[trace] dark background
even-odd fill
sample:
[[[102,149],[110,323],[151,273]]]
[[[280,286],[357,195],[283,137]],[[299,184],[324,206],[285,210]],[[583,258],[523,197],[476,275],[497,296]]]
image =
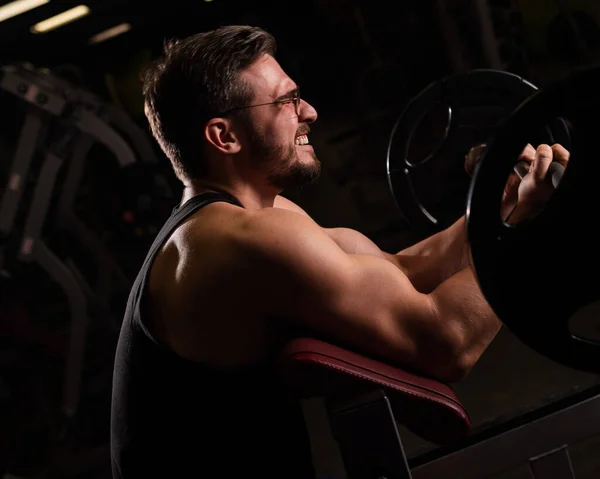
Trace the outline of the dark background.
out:
[[[315,106],[320,116],[309,137],[324,167],[319,183],[300,191],[285,192],[325,227],[344,226],[361,230],[390,253],[410,244],[425,233],[406,223],[391,193],[386,174],[386,150],[394,122],[412,97],[432,82],[446,75],[486,68],[507,71],[521,76],[540,88],[600,59],[600,6],[596,0],[567,1],[541,0],[428,0],[396,2],[357,0],[309,0],[302,2],[215,0],[209,3],[198,0],[87,0],[91,15],[47,34],[32,35],[30,25],[79,3],[57,0],[0,24],[0,62],[5,65],[25,63],[59,73],[99,95],[106,102],[124,110],[147,133],[139,81],[139,70],[159,53],[166,38],[179,37],[225,24],[246,23],[262,26],[276,36],[279,46],[278,60],[301,87],[303,97]],[[56,440],[65,426],[58,414],[63,376],[64,341],[70,318],[64,292],[37,266],[12,263],[10,241],[4,270],[11,277],[3,282],[3,323],[14,325],[17,310],[25,316],[16,322],[29,331],[15,340],[5,327],[0,362],[0,425],[0,468],[22,476],[54,464],[54,477],[66,477],[71,470],[106,477],[111,362],[115,335],[104,319],[93,318],[89,326],[81,408],[76,422],[61,441]],[[137,270],[155,231],[171,208],[177,204],[180,186],[170,172],[168,162],[157,149],[160,165],[151,167],[151,173],[120,171],[105,150],[93,150],[78,197],[77,209],[131,276]],[[469,376],[454,387],[479,430],[597,383],[597,376],[559,366],[525,347],[504,329]],[[25,106],[6,95],[0,95],[0,128],[1,150],[0,175],[9,169]],[[324,473],[343,475],[317,400],[305,403],[318,446],[315,461]],[[62,258],[75,255],[84,270],[91,258],[72,254],[76,241],[50,229],[47,238]],[[153,197],[152,210],[124,225],[123,213],[140,194]],[[87,44],[90,36],[125,20],[133,30],[98,45]],[[597,477],[598,470],[590,462],[595,456],[587,444],[577,458],[583,477]],[[406,432],[409,456],[433,447]],[[161,174],[173,193],[157,193],[149,178]],[[116,318],[124,304],[122,295],[115,302]]]

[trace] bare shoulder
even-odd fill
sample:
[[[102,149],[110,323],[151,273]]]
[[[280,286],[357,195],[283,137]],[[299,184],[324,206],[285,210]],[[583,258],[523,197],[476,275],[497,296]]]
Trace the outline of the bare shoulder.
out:
[[[309,217],[290,210],[276,207],[257,210],[247,210],[225,203],[208,205],[181,226],[164,248],[165,256],[173,258],[183,281],[192,286],[209,278],[213,285],[226,283],[230,285],[247,282],[252,278],[258,278],[275,268],[284,267],[299,272],[308,268],[317,268],[319,264],[318,258],[328,254],[332,259],[336,257],[348,258],[330,237]]]
[[[266,326],[263,305],[268,303],[269,293],[275,293],[273,286],[275,264],[285,264],[296,233],[307,228],[319,232],[319,228],[309,219],[290,211],[271,209],[250,211],[225,203],[214,203],[195,213],[179,227],[162,249],[153,266],[149,288],[150,314],[149,322],[153,333],[183,357],[219,366],[229,367],[252,362],[267,350],[270,332]],[[240,333],[232,337],[231,330]]]
[[[190,254],[181,271],[188,269],[187,285],[196,285],[211,277],[211,287],[225,286],[245,292],[248,309],[264,314],[288,316],[289,310],[301,297],[300,291],[311,291],[319,295],[333,293],[332,297],[343,294],[352,272],[356,269],[353,258],[347,254],[310,218],[285,209],[275,208],[264,208],[259,210],[213,211],[211,219],[205,218],[196,228],[192,222],[189,226],[191,233],[185,248]]]
[[[321,235],[324,231],[302,210],[287,200],[278,206],[256,210],[246,210],[230,204],[224,203],[209,205],[205,210],[195,215],[180,228],[174,240],[186,248],[196,249],[200,244],[212,244],[213,247],[219,245],[223,247],[240,248],[248,251],[244,246],[267,244],[273,247],[273,242],[279,242],[283,240],[292,241],[296,238],[302,240],[302,236],[298,238],[298,234]]]
[[[301,207],[291,200],[283,196],[277,195],[274,201],[274,207],[280,209],[284,209],[290,211],[292,211],[307,217],[311,216]]]
[[[240,222],[230,238],[234,247],[250,261],[259,260],[275,265],[285,261],[289,266],[293,263],[300,263],[308,258],[315,260],[324,255],[329,255],[333,257],[340,255],[347,256],[323,229],[307,215],[303,215],[291,210],[274,207],[248,212]]]
[[[215,277],[222,269],[223,262],[228,258],[223,252],[228,239],[235,233],[239,224],[243,223],[244,210],[236,206],[222,202],[207,205],[184,220],[165,243],[156,258],[152,267],[151,286],[151,292],[157,296],[171,295],[175,290],[179,297],[202,277],[202,285],[214,283]]]

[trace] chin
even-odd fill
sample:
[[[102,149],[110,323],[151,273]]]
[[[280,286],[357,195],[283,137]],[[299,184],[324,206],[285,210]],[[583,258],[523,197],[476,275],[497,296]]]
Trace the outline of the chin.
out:
[[[308,145],[304,145],[301,150],[297,152],[297,158],[301,161],[305,162],[309,161],[313,162],[318,161],[316,157],[316,155],[312,146]]]
[[[315,157],[311,155],[311,160],[303,160],[299,159],[294,165],[284,171],[274,172],[269,179],[271,185],[276,186],[284,190],[295,188],[300,188],[314,184],[320,176],[321,170],[321,162]]]

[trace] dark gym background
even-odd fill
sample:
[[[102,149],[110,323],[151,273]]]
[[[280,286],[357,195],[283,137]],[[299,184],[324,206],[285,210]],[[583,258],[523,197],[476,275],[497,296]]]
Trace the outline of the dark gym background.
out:
[[[309,137],[324,167],[320,183],[302,191],[286,192],[324,226],[351,226],[368,235],[384,249],[395,252],[421,236],[403,221],[388,187],[385,168],[387,142],[394,122],[411,97],[439,77],[476,68],[493,68],[519,74],[540,88],[581,66],[600,61],[600,4],[595,0],[406,0],[402,3],[367,0],[307,0],[303,2],[203,0],[81,0],[92,12],[86,17],[46,34],[31,34],[29,28],[42,19],[80,3],[73,0],[54,0],[46,5],[0,23],[0,62],[4,65],[25,62],[62,73],[122,109],[147,131],[142,106],[138,70],[159,52],[164,39],[232,23],[251,23],[273,32],[279,43],[279,61],[301,87],[303,97],[317,108],[320,116]],[[52,477],[108,478],[108,428],[111,361],[115,338],[92,332],[88,336],[80,419],[74,430],[67,431],[69,447],[56,447],[52,419],[59,400],[62,376],[60,362],[49,359],[34,346],[16,347],[0,336],[0,474],[10,472],[13,477],[39,477],[50,463],[56,467]],[[532,352],[504,329],[467,378],[454,386],[477,431],[598,383],[598,377],[562,367]],[[3,280],[5,306],[20,300],[30,320],[40,331],[59,329],[68,321],[62,293],[34,267]],[[90,166],[80,197],[82,210],[99,235],[118,236],[125,205],[110,203],[123,175],[108,157],[105,167]],[[132,240],[112,253],[134,273],[152,237],[152,221],[157,227],[177,201],[180,186],[172,177],[167,160],[160,156],[162,164],[152,171],[165,175],[176,195],[155,199],[156,215],[142,225],[126,225]],[[315,462],[321,473],[344,477],[320,401],[306,401],[306,411],[314,436]],[[6,174],[19,130],[19,104],[0,95],[0,175]],[[571,454],[578,478],[600,477],[600,440],[573,445]],[[87,43],[92,34],[126,21],[132,30],[99,44]],[[409,457],[434,447],[403,430]],[[140,193],[157,195],[142,172],[136,176]],[[503,473],[502,478],[527,477],[525,469]],[[577,22],[569,23],[564,11],[572,13]],[[90,161],[99,161],[101,150]]]

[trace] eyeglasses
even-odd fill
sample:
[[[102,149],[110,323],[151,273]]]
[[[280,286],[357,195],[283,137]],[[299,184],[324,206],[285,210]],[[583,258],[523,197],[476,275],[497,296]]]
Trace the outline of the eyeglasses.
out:
[[[258,104],[244,106],[238,107],[233,108],[219,114],[218,116],[224,116],[229,113],[234,111],[261,106],[271,105],[276,104],[285,104],[292,103],[294,104],[295,114],[299,117],[299,108],[301,100],[300,94],[300,90],[296,89],[293,96],[276,100],[276,101]]]

